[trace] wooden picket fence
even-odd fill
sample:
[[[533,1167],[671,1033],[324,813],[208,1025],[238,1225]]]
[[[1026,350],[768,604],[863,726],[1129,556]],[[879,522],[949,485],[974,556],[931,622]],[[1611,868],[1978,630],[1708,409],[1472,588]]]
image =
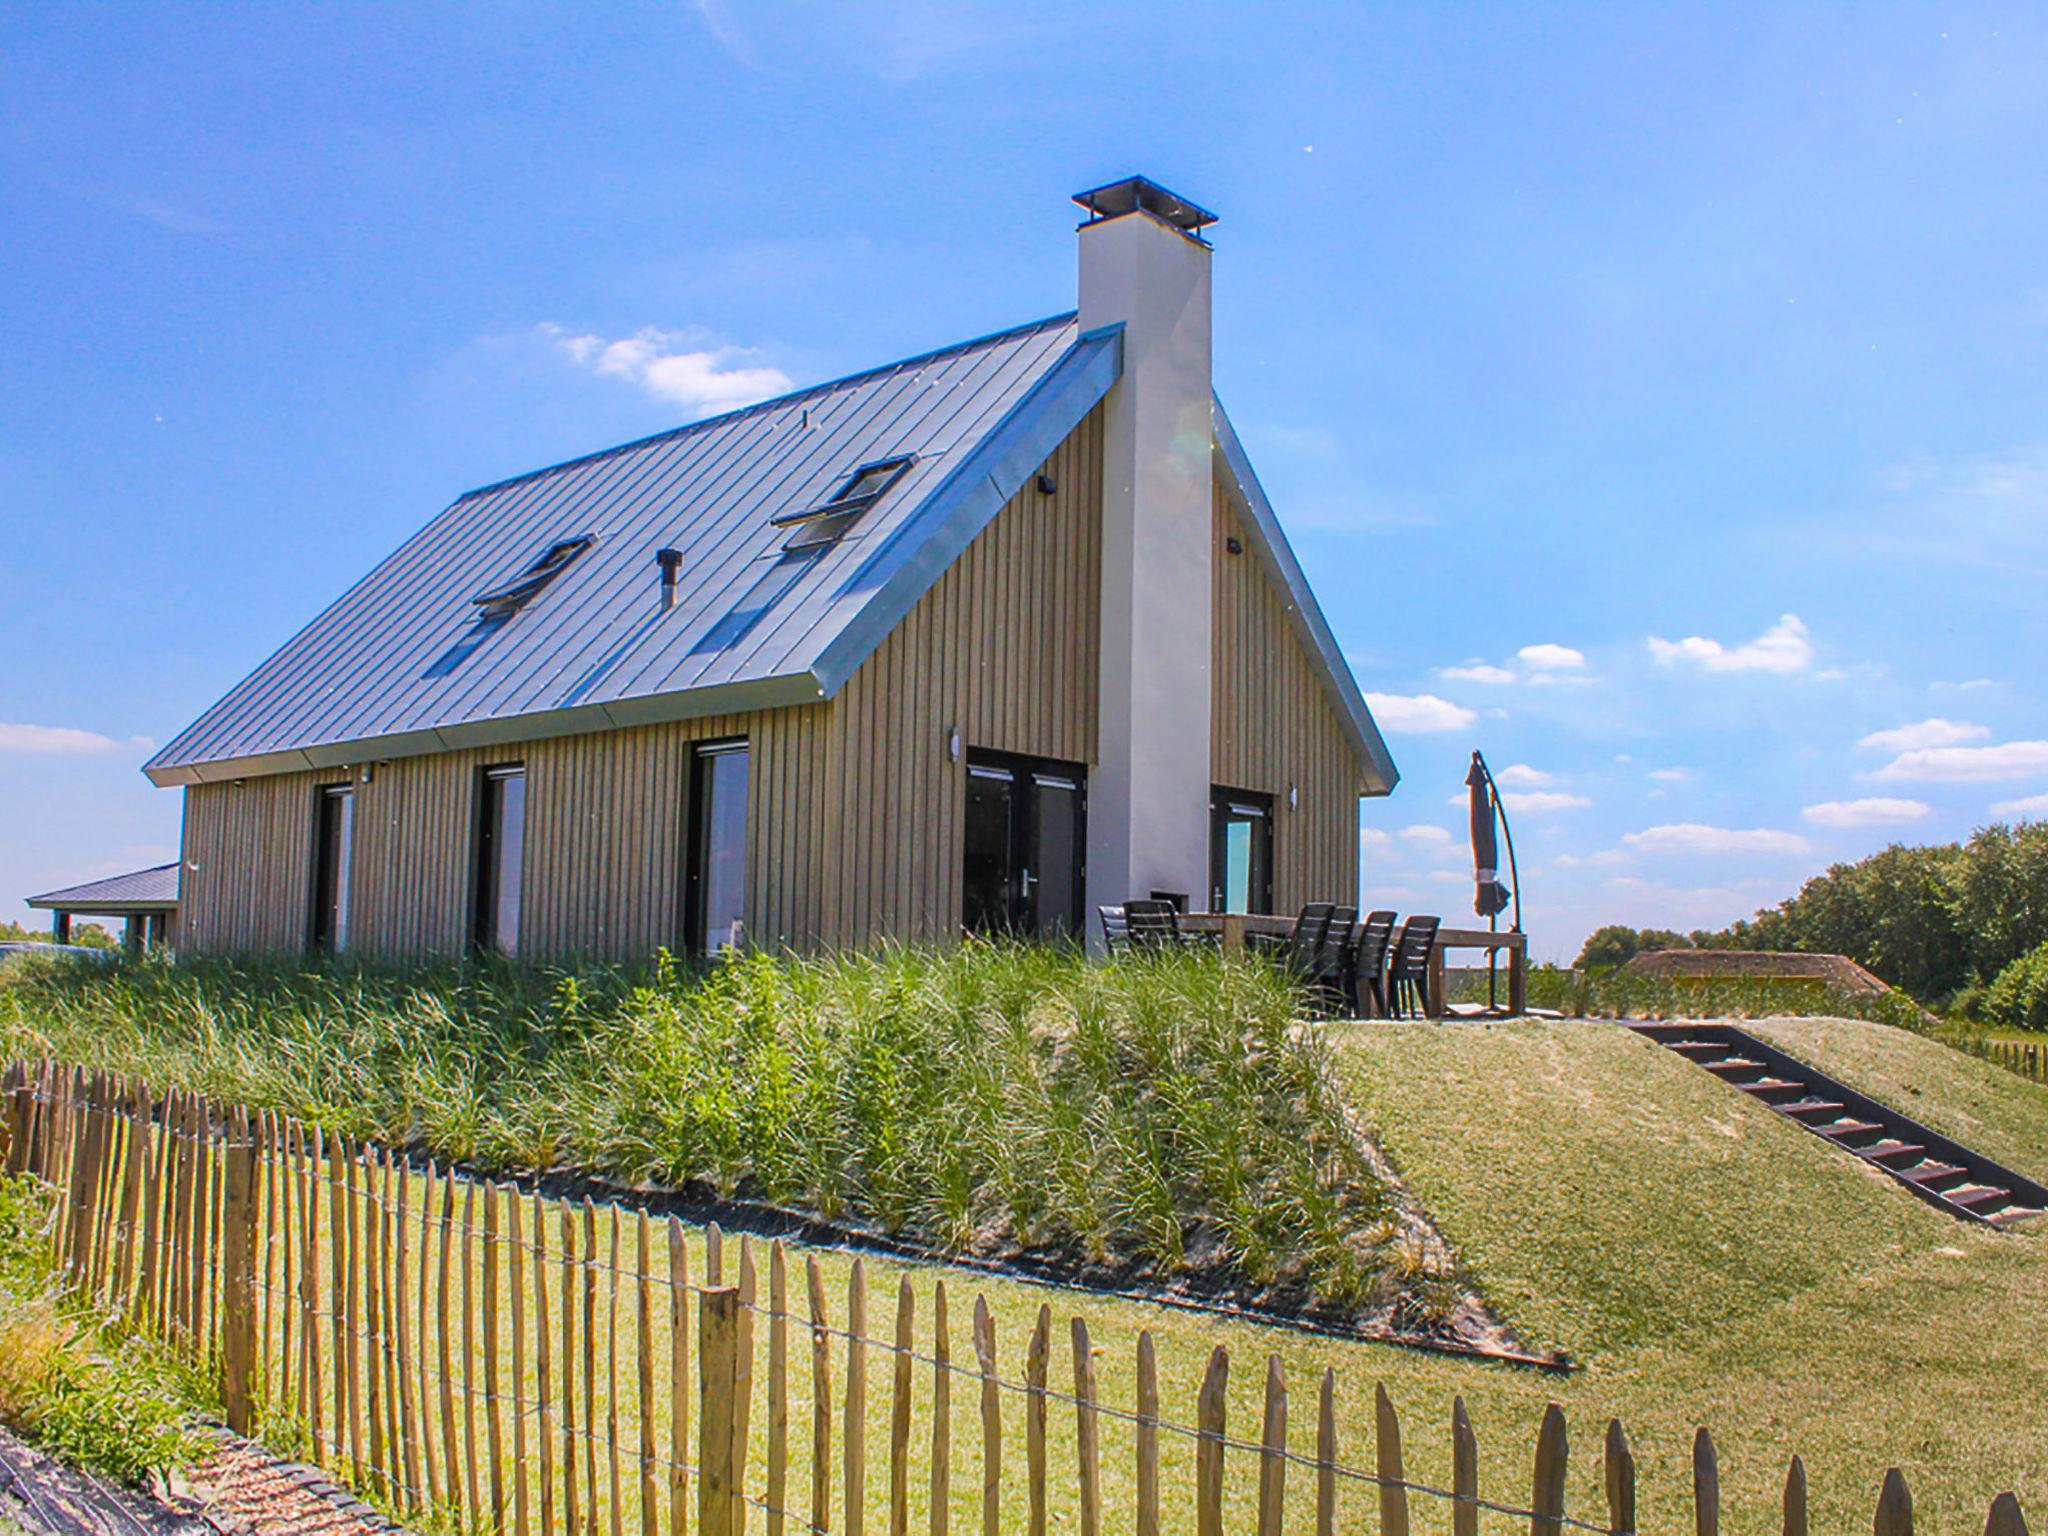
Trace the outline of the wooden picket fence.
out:
[[[756,1246],[613,1203],[561,1200],[459,1176],[271,1114],[219,1108],[198,1097],[43,1062],[14,1064],[0,1080],[7,1172],[37,1177],[51,1195],[56,1256],[74,1288],[218,1375],[228,1425],[282,1439],[401,1516],[431,1510],[518,1536],[738,1536],[747,1530],[909,1534],[913,1501],[930,1536],[1060,1528],[1095,1536],[1112,1525],[1158,1536],[1170,1511],[1198,1532],[1366,1529],[1409,1536],[1411,1499],[1433,1506],[1423,1524],[1475,1536],[1483,1514],[1527,1522],[1531,1536],[1637,1532],[1635,1463],[1621,1424],[1609,1422],[1601,1453],[1607,1507],[1594,1519],[1566,1512],[1567,1424],[1555,1403],[1542,1417],[1525,1504],[1480,1495],[1478,1445],[1461,1399],[1452,1407],[1452,1485],[1434,1488],[1405,1474],[1400,1420],[1383,1388],[1375,1393],[1371,1468],[1342,1460],[1334,1375],[1315,1384],[1313,1452],[1289,1446],[1290,1388],[1278,1357],[1266,1361],[1257,1438],[1231,1435],[1226,1415],[1230,1354],[1214,1349],[1187,1422],[1166,1416],[1151,1334],[1138,1333],[1131,1405],[1104,1400],[1088,1325],[1075,1316],[1059,1349],[1050,1306],[1040,1306],[1023,1352],[1021,1380],[1007,1377],[989,1305],[975,1299],[965,1354],[955,1358],[945,1282],[930,1286],[931,1323],[919,1334],[916,1293],[902,1281],[888,1336],[871,1335],[863,1262],[852,1260],[841,1321],[834,1319],[816,1255],[797,1274],[781,1241],[766,1244],[764,1296]],[[1693,1448],[1694,1536],[1719,1536],[1721,1487],[1712,1437],[1701,1429]],[[979,1427],[978,1482],[953,1487],[955,1388]],[[1910,1536],[1911,1496],[1895,1468],[1878,1493],[1875,1536]],[[1808,1536],[1804,1467],[1793,1457],[1783,1495],[1784,1536]],[[2006,1492],[1990,1505],[1986,1536],[2025,1536],[2020,1505]],[[869,1445],[871,1357],[888,1382],[886,1432]],[[1114,1510],[1105,1506],[1105,1426],[1125,1447]],[[1055,1354],[1069,1355],[1071,1390],[1055,1382]],[[1021,1407],[1022,1467],[1010,1432]]]
[[[2048,1083],[2048,1048],[2036,1043],[2005,1040],[1983,1041],[1978,1048],[1987,1058],[2013,1072],[2032,1081]]]

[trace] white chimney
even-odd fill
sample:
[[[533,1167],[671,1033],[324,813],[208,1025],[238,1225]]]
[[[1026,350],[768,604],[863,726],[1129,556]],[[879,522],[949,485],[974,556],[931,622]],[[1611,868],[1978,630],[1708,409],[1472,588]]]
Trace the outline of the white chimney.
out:
[[[1106,398],[1103,482],[1099,761],[1091,775],[1088,805],[1088,901],[1105,905],[1162,892],[1187,896],[1191,908],[1206,908],[1208,892],[1212,512],[1211,249],[1199,233],[1214,217],[1141,177],[1075,197],[1093,216],[1079,230],[1079,321],[1082,331],[1122,324],[1122,377]]]

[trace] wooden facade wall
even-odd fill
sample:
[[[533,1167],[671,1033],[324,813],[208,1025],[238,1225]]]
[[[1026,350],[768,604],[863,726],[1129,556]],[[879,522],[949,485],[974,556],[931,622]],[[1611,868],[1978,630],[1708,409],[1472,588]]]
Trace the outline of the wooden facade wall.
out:
[[[679,942],[691,744],[744,736],[750,744],[748,929],[759,941],[808,949],[949,936],[959,930],[967,750],[983,748],[1095,765],[1097,750],[1102,435],[1099,409],[1044,464],[1057,489],[1042,495],[1032,479],[829,703],[385,761],[356,783],[350,947],[374,957],[458,953],[468,944],[477,785],[483,767],[521,761],[528,772],[521,951],[536,958],[633,960]],[[1309,898],[1351,899],[1358,887],[1357,801],[1363,774],[1288,615],[1283,594],[1256,555],[1226,552],[1243,531],[1219,484],[1215,518],[1212,781],[1272,795],[1275,803],[1275,908],[1288,912]],[[316,787],[351,777],[341,768],[194,787],[186,792],[184,948],[204,952],[299,950],[306,943],[313,867],[311,842]]]
[[[1289,914],[1309,900],[1356,901],[1360,890],[1358,801],[1366,786],[1362,770],[1325,687],[1294,627],[1285,592],[1256,555],[1220,479],[1216,485],[1213,553],[1212,780],[1217,786],[1268,794],[1274,802],[1273,909]],[[1290,785],[1298,792],[1295,807],[1288,807]],[[1243,553],[1228,552],[1234,538]]]
[[[528,772],[521,952],[534,957],[632,960],[679,941],[690,744],[743,736],[750,742],[748,930],[759,939],[806,949],[948,935],[958,931],[966,749],[980,747],[1090,763],[1095,759],[1101,460],[1100,412],[1089,416],[1043,466],[1058,488],[1047,496],[1029,482],[830,703],[393,760],[356,779],[350,948],[373,957],[459,953],[468,943],[477,782],[483,767],[521,761]],[[291,951],[306,945],[313,873],[312,833],[316,788],[352,776],[341,768],[198,786],[186,790],[184,948],[195,952]],[[964,746],[959,761],[947,749],[956,728]]]

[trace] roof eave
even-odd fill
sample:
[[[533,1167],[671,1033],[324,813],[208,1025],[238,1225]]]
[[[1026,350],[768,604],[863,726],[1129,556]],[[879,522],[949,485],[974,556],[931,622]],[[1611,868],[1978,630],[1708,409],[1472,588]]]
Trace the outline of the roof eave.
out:
[[[545,711],[470,720],[424,730],[330,742],[260,754],[145,768],[148,777],[159,787],[185,787],[293,772],[325,770],[457,750],[504,746],[630,727],[821,702],[825,694],[816,676],[805,672]]]
[[[1214,441],[1226,472],[1226,486],[1233,493],[1255,549],[1287,596],[1290,618],[1329,690],[1337,714],[1365,769],[1368,795],[1388,795],[1399,781],[1398,771],[1359,688],[1219,398],[1212,396]]]

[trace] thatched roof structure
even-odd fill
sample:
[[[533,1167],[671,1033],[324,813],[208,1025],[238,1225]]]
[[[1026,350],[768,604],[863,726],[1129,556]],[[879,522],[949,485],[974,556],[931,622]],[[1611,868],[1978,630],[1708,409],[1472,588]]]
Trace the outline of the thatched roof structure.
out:
[[[1828,983],[1850,994],[1876,994],[1891,990],[1887,984],[1856,962],[1842,955],[1763,951],[1668,949],[1639,952],[1621,968],[1624,973],[1643,977],[1674,980],[1736,979],[1807,980]]]

